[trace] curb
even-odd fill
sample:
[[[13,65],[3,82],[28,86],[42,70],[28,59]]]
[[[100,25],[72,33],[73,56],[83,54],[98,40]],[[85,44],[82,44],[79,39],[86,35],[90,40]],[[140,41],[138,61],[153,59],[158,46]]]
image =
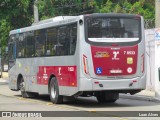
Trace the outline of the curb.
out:
[[[0,85],[4,85],[8,84],[8,80],[1,78],[0,81]]]
[[[160,99],[158,99],[152,96],[148,96],[138,95],[130,95],[124,94],[120,94],[120,96],[118,97],[125,99],[131,99],[145,101],[156,102],[160,103]]]

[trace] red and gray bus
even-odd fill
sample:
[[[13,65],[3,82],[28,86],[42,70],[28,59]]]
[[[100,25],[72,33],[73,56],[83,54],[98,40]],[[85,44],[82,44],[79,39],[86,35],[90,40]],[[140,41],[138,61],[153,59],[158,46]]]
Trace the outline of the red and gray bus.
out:
[[[20,90],[23,97],[31,97],[36,95],[47,94],[49,95],[52,102],[57,104],[62,103],[65,96],[70,96],[74,97],[83,96],[95,96],[99,102],[115,102],[119,97],[119,93],[126,93],[135,94],[146,88],[145,46],[144,35],[144,24],[143,17],[139,15],[123,14],[109,14],[96,13],[92,14],[89,14],[77,16],[61,16],[45,20],[28,27],[10,31],[10,37],[8,45],[9,47],[9,89],[16,91]]]

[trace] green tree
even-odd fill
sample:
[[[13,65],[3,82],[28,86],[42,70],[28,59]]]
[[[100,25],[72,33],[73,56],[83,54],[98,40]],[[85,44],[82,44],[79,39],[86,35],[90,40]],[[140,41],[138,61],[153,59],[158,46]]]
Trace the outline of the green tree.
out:
[[[26,26],[31,24],[33,20],[33,0],[13,0],[15,1],[11,0],[2,0],[4,1],[0,2],[0,7],[1,5],[0,9],[1,13],[0,11],[0,20],[3,19],[4,19],[8,22],[9,22],[12,27],[10,28],[17,28]]]
[[[9,36],[9,31],[13,29],[17,29],[18,28],[27,26],[32,24],[33,18],[33,0],[2,0],[4,1],[0,1],[0,38],[2,50],[2,55],[3,57],[5,53],[5,49],[7,45]]]
[[[39,9],[39,13],[40,19],[44,19],[49,18],[56,16],[60,16],[73,15],[78,15],[82,14],[93,13],[95,10],[95,6],[96,2],[93,0],[39,0],[39,5],[38,3]]]
[[[103,5],[102,3],[101,6],[98,6],[100,12],[105,13],[124,13],[139,14],[143,16],[144,16],[145,19],[150,19],[155,17],[154,14],[155,14],[155,10],[153,2],[152,3],[151,5],[148,1],[147,3],[146,0],[134,0],[134,2],[130,0],[120,0],[116,2],[113,0],[105,0],[107,2],[105,3],[104,4],[104,0],[103,1]]]

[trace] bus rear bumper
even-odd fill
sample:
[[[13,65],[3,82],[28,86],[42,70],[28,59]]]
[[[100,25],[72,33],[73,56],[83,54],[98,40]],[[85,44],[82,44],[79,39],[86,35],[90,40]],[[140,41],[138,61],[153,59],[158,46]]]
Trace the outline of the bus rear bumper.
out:
[[[146,75],[141,76],[143,77],[138,77],[130,79],[120,79],[110,80],[106,80],[92,79],[94,78],[89,79],[85,78],[81,78],[80,81],[79,91],[100,91],[115,90],[142,90],[146,88]]]

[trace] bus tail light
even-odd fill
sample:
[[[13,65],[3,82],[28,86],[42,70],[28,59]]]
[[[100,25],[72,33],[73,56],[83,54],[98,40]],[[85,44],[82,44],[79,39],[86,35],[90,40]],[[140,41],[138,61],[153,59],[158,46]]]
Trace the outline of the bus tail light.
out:
[[[83,65],[84,71],[87,75],[89,73],[88,68],[88,61],[86,56],[84,54],[83,57]]]
[[[144,71],[144,69],[145,65],[144,67],[145,62],[145,58],[144,53],[141,57],[141,71],[143,74]]]

